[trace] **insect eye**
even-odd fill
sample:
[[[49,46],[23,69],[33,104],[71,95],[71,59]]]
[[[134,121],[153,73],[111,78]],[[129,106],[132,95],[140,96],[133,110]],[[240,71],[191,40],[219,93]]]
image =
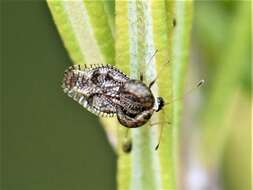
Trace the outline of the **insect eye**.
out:
[[[149,120],[150,119],[152,115],[147,115],[143,118],[146,120]]]
[[[156,111],[157,112],[161,110],[164,106],[164,101],[162,97],[158,97],[157,100],[158,107]]]

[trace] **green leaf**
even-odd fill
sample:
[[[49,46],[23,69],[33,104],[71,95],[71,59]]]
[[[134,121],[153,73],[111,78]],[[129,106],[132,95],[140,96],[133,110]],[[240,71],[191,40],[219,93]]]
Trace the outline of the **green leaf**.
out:
[[[58,0],[54,1],[48,0],[48,5],[52,14],[53,18],[66,48],[69,54],[73,61],[73,64],[85,64],[89,65],[96,64],[110,64],[115,65],[115,53],[113,32],[114,28],[112,20],[113,18],[113,14],[112,3],[105,1],[64,1]],[[115,120],[111,119],[101,119],[101,123],[106,123],[105,128],[110,141],[114,147],[117,140],[116,138]]]
[[[48,4],[50,9],[56,25],[63,40],[64,44],[68,51],[75,65],[76,64],[96,64],[100,63],[115,64],[114,57],[115,52],[114,47],[114,41],[112,33],[112,29],[110,27],[107,14],[105,8],[105,3],[102,1],[98,1],[94,2],[90,1],[59,1],[61,0],[52,1],[48,0]]]

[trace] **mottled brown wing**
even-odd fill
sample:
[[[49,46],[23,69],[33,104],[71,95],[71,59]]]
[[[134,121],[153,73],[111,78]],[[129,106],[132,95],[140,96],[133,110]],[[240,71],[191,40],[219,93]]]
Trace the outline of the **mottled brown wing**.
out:
[[[130,79],[115,67],[107,65],[85,66],[78,65],[74,65],[69,68],[65,73],[62,85],[65,93],[86,108],[91,112],[99,116],[108,117],[115,116],[116,112],[116,105],[118,101],[119,97],[119,89],[122,85],[124,83]]]

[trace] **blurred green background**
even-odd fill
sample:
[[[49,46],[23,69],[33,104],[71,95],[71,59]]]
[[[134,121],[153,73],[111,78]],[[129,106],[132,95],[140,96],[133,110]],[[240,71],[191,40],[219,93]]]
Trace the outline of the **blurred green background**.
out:
[[[192,190],[201,189],[251,190],[251,173],[251,148],[252,94],[251,90],[252,86],[252,30],[251,9],[252,3],[249,1],[196,1],[194,5],[194,16],[193,23],[191,55],[191,62],[189,67],[191,79],[205,78],[206,82],[200,94],[191,95],[186,105],[186,114],[185,125],[183,126],[184,142],[190,142],[190,146],[184,145],[182,149],[188,152],[184,170],[188,172],[188,179],[196,178]]]
[[[111,190],[116,189],[116,156],[106,138],[105,134],[96,117],[74,102],[63,93],[60,85],[64,70],[72,63],[64,47],[54,24],[48,8],[45,2],[2,2],[1,7],[1,72],[1,100],[2,148],[2,182],[4,190],[23,190],[68,189]],[[202,78],[206,79],[206,84],[202,90],[186,97],[187,101],[184,116],[184,125],[181,133],[182,161],[181,165],[183,171],[182,188],[197,190],[196,186],[190,183],[208,184],[209,189],[216,188],[231,190],[250,190],[251,175],[250,171],[251,165],[251,88],[251,35],[250,28],[252,24],[250,20],[251,9],[250,1],[223,1],[214,3],[210,1],[196,1],[194,5],[193,31],[188,82],[186,88],[190,88],[194,82]]]
[[[1,28],[2,32],[1,41],[2,50],[1,55],[3,63],[2,68],[2,85],[3,121],[2,138],[3,148],[2,152],[3,162],[3,190],[57,190],[106,189],[111,190],[116,188],[116,157],[106,138],[105,134],[96,117],[74,102],[63,93],[61,86],[64,70],[72,64],[54,24],[48,8],[46,2],[1,2],[2,7],[1,18]]]

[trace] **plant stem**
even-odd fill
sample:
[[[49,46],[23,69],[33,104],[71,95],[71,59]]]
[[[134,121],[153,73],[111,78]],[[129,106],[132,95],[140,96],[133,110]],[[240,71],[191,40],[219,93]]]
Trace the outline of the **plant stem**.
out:
[[[183,92],[183,83],[188,60],[188,54],[192,14],[192,3],[190,2],[136,1],[122,2],[124,1],[116,1],[116,65],[127,73],[132,77],[138,79],[141,73],[143,73],[147,84],[158,75],[158,81],[152,90],[155,96],[162,96],[166,102],[170,102],[172,98],[172,91],[174,97],[180,97]],[[133,148],[131,155],[123,153],[119,146],[118,179],[118,183],[119,189],[125,190],[126,189],[177,189],[177,170],[178,166],[177,162],[178,156],[178,130],[180,123],[180,116],[182,107],[182,103],[176,103],[166,107],[160,114],[154,114],[151,120],[151,124],[158,121],[159,125],[151,128],[148,125],[140,128],[131,130],[132,134]],[[154,150],[158,140],[161,127],[163,127],[162,141],[158,151]],[[157,54],[149,63],[149,61],[156,49],[159,49]],[[178,24],[174,30],[174,25],[175,19]],[[170,120],[174,121],[172,125],[167,124]],[[171,79],[173,76],[173,86]],[[169,60],[168,64],[164,65]]]

